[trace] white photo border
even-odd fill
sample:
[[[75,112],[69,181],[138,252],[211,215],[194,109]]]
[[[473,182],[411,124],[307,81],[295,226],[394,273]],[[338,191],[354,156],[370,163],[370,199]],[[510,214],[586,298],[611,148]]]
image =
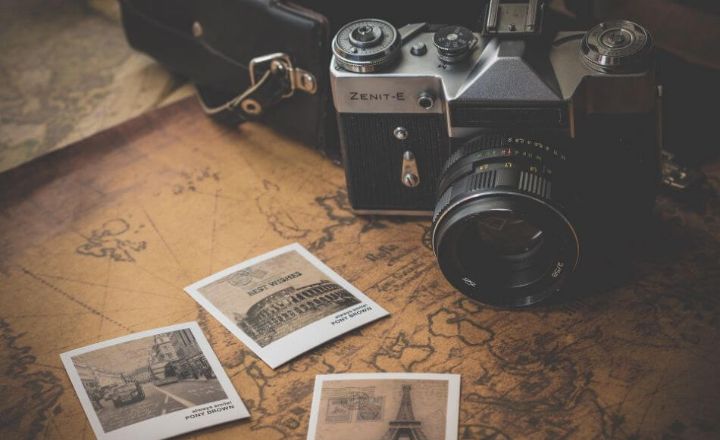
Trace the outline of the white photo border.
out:
[[[273,369],[318,346],[357,328],[389,315],[387,311],[372,300],[313,255],[299,243],[294,243],[274,250],[222,270],[188,286],[184,290],[221,323],[227,329]],[[274,341],[264,347],[260,346],[198,290],[203,287],[230,274],[292,251],[295,251],[332,280],[360,300],[360,304],[356,304],[320,319]],[[355,319],[350,319],[333,326],[334,316],[361,305],[368,305],[371,309]]]
[[[453,440],[458,438],[461,377],[459,374],[425,373],[380,373],[349,373],[339,374],[317,375],[315,380],[308,431],[307,440],[315,440],[319,417],[322,388],[324,383],[334,381],[377,380],[448,381],[448,390],[445,431],[444,440]]]
[[[60,357],[85,413],[97,438],[105,440],[117,440],[131,438],[157,439],[171,437],[239,419],[251,417],[248,411],[204,335],[197,322],[193,321],[140,332],[112,339],[62,353]],[[142,338],[185,329],[189,329],[192,333],[225,393],[227,398],[212,402],[208,402],[199,406],[228,401],[234,405],[232,409],[185,420],[185,416],[192,414],[193,407],[168,413],[138,422],[109,432],[105,432],[80,378],[72,358],[84,354]]]

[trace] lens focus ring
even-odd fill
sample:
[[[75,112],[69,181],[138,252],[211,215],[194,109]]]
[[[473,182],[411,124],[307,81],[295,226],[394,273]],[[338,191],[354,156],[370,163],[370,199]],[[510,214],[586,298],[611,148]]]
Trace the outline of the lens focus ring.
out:
[[[527,193],[540,198],[550,200],[552,196],[551,176],[566,158],[560,149],[529,139],[495,135],[475,138],[456,151],[448,160],[444,168],[439,190],[440,198],[433,216],[435,220],[453,197],[460,194],[499,187],[505,187]]]
[[[436,206],[433,218],[434,222],[437,217],[447,206],[453,195],[472,193],[481,190],[490,190],[500,186],[507,186],[515,188],[521,192],[530,194],[542,199],[550,200],[552,183],[548,178],[524,170],[512,169],[502,167],[479,173],[475,173],[465,176],[445,190]]]

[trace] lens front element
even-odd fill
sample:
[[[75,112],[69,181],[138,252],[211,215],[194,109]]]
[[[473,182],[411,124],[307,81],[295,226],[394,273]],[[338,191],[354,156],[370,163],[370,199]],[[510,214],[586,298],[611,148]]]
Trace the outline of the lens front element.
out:
[[[531,251],[542,243],[542,231],[530,223],[526,220],[516,217],[511,213],[504,213],[498,212],[477,220],[469,232],[475,238],[484,242],[499,255],[511,258],[516,258],[526,254]]]

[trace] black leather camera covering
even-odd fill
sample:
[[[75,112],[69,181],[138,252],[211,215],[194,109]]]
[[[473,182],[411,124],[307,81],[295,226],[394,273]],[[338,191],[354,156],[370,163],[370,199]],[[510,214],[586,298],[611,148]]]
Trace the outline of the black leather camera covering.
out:
[[[323,152],[334,160],[340,160],[338,135],[329,82],[330,41],[337,28],[354,19],[377,16],[390,21],[397,26],[419,21],[462,24],[475,29],[482,12],[483,2],[417,2],[405,0],[389,1],[368,0],[359,2],[305,0],[302,4],[273,0],[119,0],[127,38],[131,46],[152,56],[172,71],[193,81],[203,97],[212,105],[219,105],[234,98],[250,86],[248,64],[252,58],[282,51],[291,56],[293,64],[313,74],[318,82],[318,90],[314,95],[298,91],[290,98],[281,100],[265,111],[259,119],[277,129]],[[216,119],[232,124],[242,123],[243,118],[224,111]],[[194,35],[194,22],[202,27],[201,35]]]

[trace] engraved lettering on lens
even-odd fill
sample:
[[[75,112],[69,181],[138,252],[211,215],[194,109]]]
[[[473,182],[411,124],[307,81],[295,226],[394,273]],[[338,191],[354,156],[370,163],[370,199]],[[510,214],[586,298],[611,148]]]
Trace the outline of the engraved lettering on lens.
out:
[[[371,101],[405,101],[405,92],[385,93],[374,93],[358,92],[350,91],[350,100]]]

